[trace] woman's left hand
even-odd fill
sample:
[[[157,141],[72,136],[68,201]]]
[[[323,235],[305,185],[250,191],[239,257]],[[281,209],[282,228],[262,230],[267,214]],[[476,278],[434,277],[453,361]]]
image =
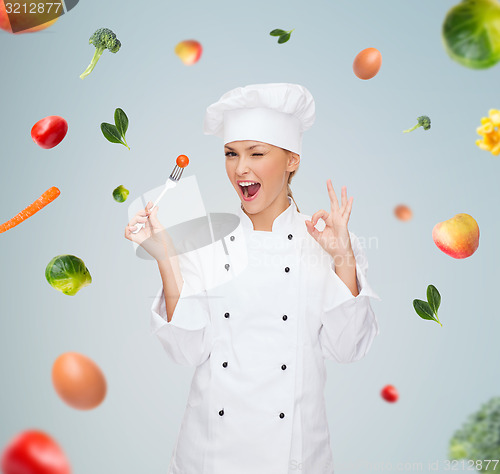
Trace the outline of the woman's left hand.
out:
[[[324,210],[319,210],[310,219],[305,221],[308,232],[322,247],[328,253],[335,259],[337,257],[348,257],[353,255],[348,228],[347,227],[352,207],[353,197],[347,198],[347,193],[346,186],[343,186],[341,192],[341,202],[342,206],[340,207],[330,179],[326,181],[331,204],[331,210],[330,214]],[[326,224],[323,231],[321,232],[314,227],[317,223],[320,217]]]

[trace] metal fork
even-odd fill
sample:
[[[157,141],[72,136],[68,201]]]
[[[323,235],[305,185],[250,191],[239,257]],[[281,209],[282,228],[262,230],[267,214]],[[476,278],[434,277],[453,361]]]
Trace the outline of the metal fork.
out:
[[[177,183],[180,179],[184,170],[185,169],[180,167],[176,164],[171,174],[168,178],[166,182],[163,190],[154,203],[150,210],[151,211],[157,205],[164,195],[166,191],[175,187]],[[135,225],[138,227],[132,232],[135,234],[139,232],[145,225],[145,223],[139,223]],[[150,217],[146,216],[148,218]]]

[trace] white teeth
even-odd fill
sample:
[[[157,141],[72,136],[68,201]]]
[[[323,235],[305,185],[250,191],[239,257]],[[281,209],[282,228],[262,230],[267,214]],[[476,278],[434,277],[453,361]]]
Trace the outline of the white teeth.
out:
[[[239,185],[242,186],[248,186],[254,184],[259,184],[256,182],[239,182]]]

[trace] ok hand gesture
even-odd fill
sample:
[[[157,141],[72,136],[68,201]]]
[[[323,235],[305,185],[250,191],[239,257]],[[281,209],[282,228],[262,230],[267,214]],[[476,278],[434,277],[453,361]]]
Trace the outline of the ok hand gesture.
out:
[[[347,226],[352,208],[353,197],[347,198],[346,186],[342,186],[341,197],[341,207],[340,207],[330,179],[327,182],[327,187],[330,199],[331,207],[330,214],[324,210],[320,210],[315,213],[310,220],[305,221],[307,229],[310,235],[320,244],[322,248],[334,258],[339,257],[341,258],[353,256],[349,233]],[[319,231],[315,227],[320,217],[326,224],[323,231]]]

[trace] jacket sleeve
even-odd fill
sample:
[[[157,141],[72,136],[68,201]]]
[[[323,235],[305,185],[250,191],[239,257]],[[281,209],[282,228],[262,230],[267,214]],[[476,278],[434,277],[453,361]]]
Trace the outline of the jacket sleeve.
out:
[[[321,316],[322,324],[319,335],[322,351],[325,358],[335,360],[340,363],[347,363],[356,361],[364,357],[370,348],[375,337],[380,333],[377,320],[370,303],[371,298],[382,300],[370,287],[367,280],[368,263],[365,254],[357,237],[350,232],[351,243],[356,262],[356,274],[359,293],[355,298],[349,289],[336,273],[334,264],[332,260],[325,287],[325,294]]]
[[[167,321],[166,305],[163,285],[160,289],[152,305],[151,332],[157,336],[164,349],[174,362],[184,366],[198,366],[207,360],[211,352],[212,344],[212,329],[206,290],[202,286],[200,268],[197,268],[192,259],[186,253],[178,256],[182,276],[184,281],[180,296],[170,322]]]

